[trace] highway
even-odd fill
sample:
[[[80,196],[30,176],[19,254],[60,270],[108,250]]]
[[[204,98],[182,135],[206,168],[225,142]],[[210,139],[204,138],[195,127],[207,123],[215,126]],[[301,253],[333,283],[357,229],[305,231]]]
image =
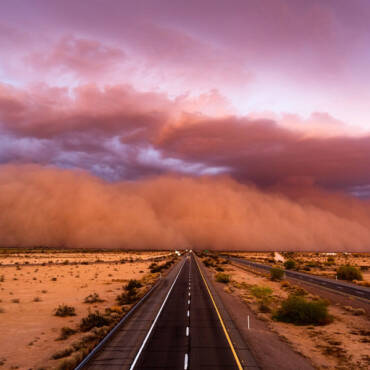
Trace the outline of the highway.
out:
[[[162,288],[152,294],[134,316],[87,364],[84,368],[93,369],[107,368],[112,369],[214,369],[234,369],[257,368],[255,361],[246,346],[238,344],[238,349],[234,345],[222,316],[221,312],[211,291],[209,282],[202,272],[195,257],[191,253],[175,266]],[[237,353],[241,347],[242,359]]]
[[[319,285],[336,291],[342,293],[348,294],[370,300],[370,288],[359,286],[339,280],[335,280],[318,276],[308,274],[300,272],[289,270],[285,271],[286,276],[292,278],[304,281],[313,284]],[[260,269],[269,271],[271,268],[271,266],[249,261],[244,259],[230,256],[227,256],[230,260],[235,262]]]

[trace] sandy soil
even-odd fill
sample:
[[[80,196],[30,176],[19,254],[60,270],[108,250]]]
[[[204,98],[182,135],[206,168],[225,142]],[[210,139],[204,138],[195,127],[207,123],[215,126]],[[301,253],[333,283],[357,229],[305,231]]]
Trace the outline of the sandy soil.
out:
[[[311,359],[315,367],[322,369],[368,369],[370,365],[370,322],[365,315],[356,316],[351,312],[347,311],[345,305],[329,306],[329,313],[335,317],[333,323],[323,326],[299,326],[273,321],[271,313],[260,313],[257,299],[251,293],[250,288],[255,285],[271,288],[273,292],[270,305],[273,311],[279,306],[281,301],[286,298],[292,290],[300,288],[296,286],[282,287],[281,282],[272,282],[262,274],[251,272],[233,266],[225,267],[225,273],[231,274],[232,282],[225,287],[226,292],[239,296],[256,314],[258,318],[265,321],[272,330],[279,334],[282,339],[291,345],[294,350]]]
[[[164,251],[149,252],[143,251],[127,252],[123,251],[117,252],[111,252],[93,253],[89,252],[85,253],[73,252],[67,252],[49,251],[43,252],[21,253],[17,253],[13,251],[13,253],[8,253],[7,250],[0,251],[0,265],[25,264],[45,264],[52,263],[57,264],[69,262],[69,263],[94,262],[111,262],[123,260],[138,259],[146,260],[147,259],[157,257],[163,257],[172,253]]]
[[[105,308],[115,306],[115,297],[121,293],[123,284],[130,279],[140,279],[149,273],[148,267],[151,262],[144,261],[135,263],[115,264],[69,265],[23,266],[0,267],[0,278],[4,275],[4,281],[0,283],[0,341],[1,345],[0,362],[4,368],[34,369],[41,368],[55,368],[60,360],[50,360],[51,356],[56,352],[64,348],[83,335],[78,333],[63,341],[57,341],[62,327],[76,328],[82,317],[86,316],[89,310],[93,311],[98,310],[104,312]],[[70,317],[56,317],[53,312],[61,303],[75,307],[76,316]],[[104,302],[91,304],[83,303],[85,297],[96,292]],[[89,259],[106,258],[103,254],[89,255]],[[72,255],[67,257],[72,260]],[[54,256],[54,260],[59,258]]]

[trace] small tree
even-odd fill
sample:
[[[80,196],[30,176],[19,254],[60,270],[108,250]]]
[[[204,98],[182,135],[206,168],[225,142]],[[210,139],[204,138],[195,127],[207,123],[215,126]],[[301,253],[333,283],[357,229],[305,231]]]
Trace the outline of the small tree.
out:
[[[282,302],[281,306],[278,310],[274,316],[275,320],[291,323],[298,325],[324,325],[330,323],[333,319],[328,313],[327,307],[327,303],[321,300],[315,301],[309,301],[301,296],[291,295],[286,300]]]
[[[294,260],[290,259],[284,262],[284,267],[288,270],[294,269],[296,266],[296,262]]]
[[[275,267],[270,269],[270,279],[274,281],[278,281],[282,279],[284,276],[284,270]]]
[[[337,269],[337,275],[339,279],[344,280],[350,281],[357,280],[363,280],[362,274],[360,270],[359,270],[353,266],[347,265],[343,266],[342,266]]]

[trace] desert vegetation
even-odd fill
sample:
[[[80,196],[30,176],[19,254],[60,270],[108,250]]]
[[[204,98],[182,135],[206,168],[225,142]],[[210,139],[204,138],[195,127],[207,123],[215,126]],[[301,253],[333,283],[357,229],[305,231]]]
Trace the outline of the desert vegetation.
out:
[[[271,265],[272,267],[278,265],[280,268],[289,270],[290,269],[335,279],[343,279],[362,286],[370,287],[370,253],[337,253],[333,252],[329,253],[319,252],[281,252],[284,260],[276,259],[275,252],[233,252],[234,255],[253,261]],[[353,272],[355,268],[358,272]]]
[[[351,300],[343,299],[344,303],[332,304],[328,298],[309,291],[298,283],[289,281],[284,279],[284,271],[287,267],[283,262],[279,264],[273,260],[271,270],[278,269],[279,273],[278,279],[272,278],[271,272],[258,270],[244,266],[231,264],[223,266],[225,271],[230,277],[230,282],[224,286],[222,290],[239,297],[254,314],[256,319],[261,320],[285,342],[289,343],[294,350],[311,359],[315,367],[320,368],[367,369],[370,363],[370,358],[367,346],[369,342],[370,332],[364,328],[368,327],[368,317],[366,311],[362,308],[351,306]],[[215,279],[218,274],[217,267],[221,258],[208,255],[202,257]],[[331,256],[325,256],[324,262],[329,262],[331,268],[335,265],[335,272],[338,267],[338,258],[332,258],[336,261],[331,265],[332,261]],[[286,255],[286,261],[292,259],[296,260],[296,253]],[[270,259],[274,256],[272,253],[258,254]],[[299,260],[296,266],[300,266]],[[317,262],[311,260],[312,264]]]

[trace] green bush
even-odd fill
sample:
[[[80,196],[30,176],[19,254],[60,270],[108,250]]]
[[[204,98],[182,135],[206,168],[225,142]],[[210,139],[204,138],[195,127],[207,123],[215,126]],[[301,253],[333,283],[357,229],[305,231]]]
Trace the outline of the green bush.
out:
[[[272,293],[272,289],[268,287],[258,286],[255,286],[251,287],[251,293],[257,298],[262,298],[269,297]]]
[[[215,277],[216,281],[227,284],[230,280],[230,276],[227,274],[220,272],[221,273],[217,273]]]
[[[66,305],[59,305],[57,309],[55,309],[54,315],[57,316],[61,317],[74,316],[76,315],[74,307]]]
[[[284,270],[281,269],[277,267],[274,267],[270,269],[270,279],[274,281],[278,281],[282,279],[284,276]]]
[[[94,312],[96,313],[89,313],[89,315],[81,320],[80,325],[80,329],[82,332],[86,332],[90,330],[95,327],[101,327],[109,324],[110,323],[110,319],[109,319],[103,315],[98,311]]]
[[[342,266],[337,269],[337,275],[338,279],[350,281],[357,280],[363,280],[363,277],[361,271],[356,268],[356,267],[348,265],[344,265],[346,266]]]
[[[324,325],[332,322],[332,317],[328,313],[327,306],[327,302],[321,300],[315,301],[309,301],[301,296],[291,295],[286,300],[282,302],[281,306],[278,310],[274,316],[275,320],[291,323],[298,325]]]
[[[296,262],[294,260],[290,259],[284,262],[284,267],[289,270],[294,269],[296,266]]]

